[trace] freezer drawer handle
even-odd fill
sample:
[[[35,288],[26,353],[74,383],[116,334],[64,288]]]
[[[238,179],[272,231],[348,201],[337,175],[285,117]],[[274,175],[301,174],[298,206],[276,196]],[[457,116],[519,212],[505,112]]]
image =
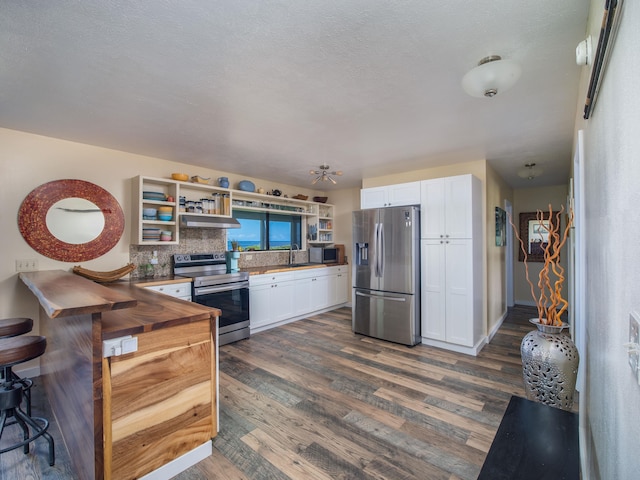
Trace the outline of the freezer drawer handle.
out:
[[[356,292],[356,295],[366,297],[379,299],[386,300],[396,301],[401,302],[405,302],[406,300],[405,298],[399,297],[391,297],[367,294],[359,292]]]

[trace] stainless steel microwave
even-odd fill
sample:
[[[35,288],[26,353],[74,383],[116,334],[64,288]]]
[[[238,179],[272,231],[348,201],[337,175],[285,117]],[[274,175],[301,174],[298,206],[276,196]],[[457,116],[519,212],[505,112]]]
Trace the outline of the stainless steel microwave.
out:
[[[334,247],[309,247],[309,262],[312,263],[325,263],[325,264],[338,262],[338,249]]]

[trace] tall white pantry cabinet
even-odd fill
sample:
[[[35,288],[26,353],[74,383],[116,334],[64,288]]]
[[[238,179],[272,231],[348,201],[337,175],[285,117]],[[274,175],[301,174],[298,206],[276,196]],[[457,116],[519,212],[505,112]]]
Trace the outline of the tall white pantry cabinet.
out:
[[[422,301],[421,324],[423,343],[476,356],[484,343],[482,319],[482,198],[480,181],[471,174],[421,181],[421,276]]]

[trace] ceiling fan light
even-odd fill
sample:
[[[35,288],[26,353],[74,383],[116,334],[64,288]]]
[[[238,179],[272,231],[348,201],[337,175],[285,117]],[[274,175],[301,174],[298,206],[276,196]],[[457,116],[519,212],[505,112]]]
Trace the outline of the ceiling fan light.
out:
[[[324,164],[319,167],[320,170],[311,170],[308,172],[312,175],[318,175],[310,184],[314,185],[319,181],[327,182],[329,181],[336,186],[337,182],[331,175],[341,176],[344,173],[341,171],[333,171],[329,172],[330,166]]]
[[[543,169],[537,167],[535,163],[527,163],[524,167],[518,170],[517,174],[520,178],[524,178],[529,180],[533,180],[535,178],[539,176],[543,173]]]
[[[498,94],[506,91],[515,85],[521,74],[521,67],[516,61],[503,59],[499,56],[489,56],[481,60],[478,65],[467,73],[462,80],[462,86],[466,93],[474,97],[492,97]]]

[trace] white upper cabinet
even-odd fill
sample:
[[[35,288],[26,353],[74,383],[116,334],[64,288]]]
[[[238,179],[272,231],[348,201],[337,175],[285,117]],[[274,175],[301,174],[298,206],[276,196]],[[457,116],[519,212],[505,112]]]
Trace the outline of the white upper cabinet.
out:
[[[414,182],[362,189],[361,192],[361,209],[411,205],[419,205],[421,202],[421,182]]]
[[[480,181],[472,174],[421,181],[421,238],[472,238],[475,224],[481,220],[481,201],[479,201]]]

